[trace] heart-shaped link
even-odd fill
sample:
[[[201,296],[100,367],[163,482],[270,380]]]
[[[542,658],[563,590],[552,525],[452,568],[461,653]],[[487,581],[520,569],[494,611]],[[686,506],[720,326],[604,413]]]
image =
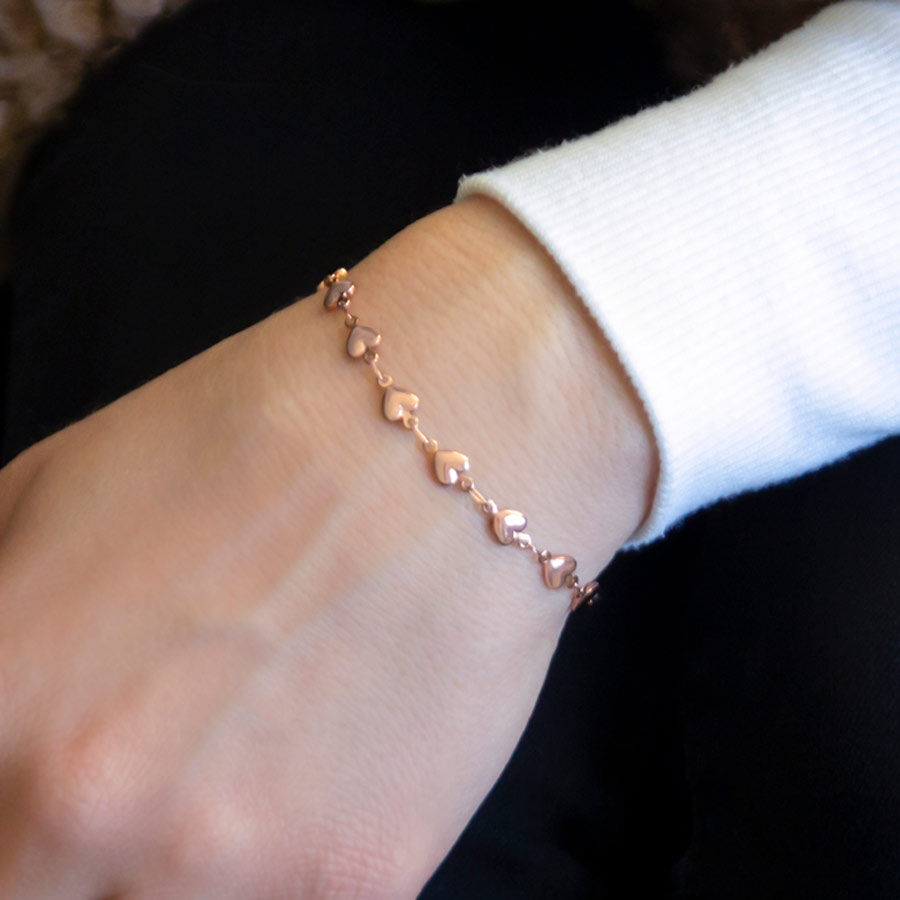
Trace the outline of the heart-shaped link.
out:
[[[542,560],[541,564],[543,580],[549,588],[556,589],[566,586],[566,579],[575,572],[577,562],[573,557],[565,555],[555,555]]]
[[[340,300],[349,298],[355,292],[355,285],[350,280],[340,280],[333,283],[327,290],[324,300],[324,304],[325,308],[331,310],[335,308]]]
[[[380,344],[381,340],[381,334],[371,327],[356,324],[350,331],[347,342],[347,351],[350,356],[354,358],[361,358],[370,350],[372,350]]]
[[[386,418],[391,421],[402,421],[405,426],[420,403],[418,396],[407,390],[391,385],[385,390],[383,402],[383,411]]]
[[[511,544],[515,539],[516,534],[523,531],[527,525],[527,519],[524,514],[519,511],[511,509],[502,509],[493,514],[492,519],[493,531],[499,542],[505,545]]]
[[[434,453],[434,468],[437,479],[444,485],[453,485],[457,483],[461,474],[468,472],[470,467],[469,459],[459,451],[451,450],[439,450]]]

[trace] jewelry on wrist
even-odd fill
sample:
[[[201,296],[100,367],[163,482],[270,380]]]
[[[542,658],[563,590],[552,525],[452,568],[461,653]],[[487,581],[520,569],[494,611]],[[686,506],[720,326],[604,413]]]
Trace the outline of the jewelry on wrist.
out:
[[[344,314],[344,324],[349,330],[346,346],[349,357],[364,361],[375,374],[377,384],[383,390],[382,411],[387,420],[400,423],[415,435],[421,448],[431,459],[434,474],[440,484],[457,487],[472,498],[478,510],[489,521],[493,535],[502,544],[529,551],[534,562],[539,564],[544,584],[551,589],[571,589],[570,610],[574,612],[583,602],[591,606],[600,588],[596,579],[581,585],[575,572],[577,563],[574,557],[537,547],[526,530],[527,517],[518,510],[500,507],[477,488],[471,475],[469,458],[460,451],[441,448],[436,440],[421,429],[417,413],[420,401],[414,392],[396,386],[392,377],[381,369],[378,349],[381,345],[381,334],[372,327],[360,323],[358,317],[349,311],[351,299],[356,289],[345,268],[339,268],[319,282],[317,290],[325,289],[324,308],[329,311],[341,310]]]

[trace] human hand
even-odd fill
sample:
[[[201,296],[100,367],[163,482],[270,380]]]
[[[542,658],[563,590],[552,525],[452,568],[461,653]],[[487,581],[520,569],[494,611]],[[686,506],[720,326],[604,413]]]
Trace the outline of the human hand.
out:
[[[491,541],[464,494],[435,484],[412,435],[383,419],[371,373],[342,350],[346,331],[315,295],[223,342],[29,450],[0,472],[0,895],[15,900],[97,900],[101,898],[412,898],[439,863],[505,764],[532,709],[567,611],[568,591],[549,592],[525,555]],[[656,461],[648,426],[624,374],[555,266],[518,222],[492,200],[477,196],[414,223],[350,270],[358,286],[353,312],[383,333],[383,368],[420,396],[423,430],[470,456],[476,485],[503,505],[524,510],[536,542],[578,557],[583,581],[597,572],[638,527],[652,495]]]

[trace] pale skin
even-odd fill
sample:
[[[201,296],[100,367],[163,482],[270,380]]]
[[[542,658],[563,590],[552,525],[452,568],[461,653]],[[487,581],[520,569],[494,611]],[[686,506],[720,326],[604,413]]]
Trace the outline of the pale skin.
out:
[[[318,293],[216,346],[21,454],[0,475],[0,896],[14,900],[176,899],[183,900],[401,900],[415,897],[495,781],[527,722],[567,613],[568,591],[549,592],[526,552],[496,543],[468,497],[435,481],[413,435],[380,415],[380,391],[365,364],[347,357],[342,314],[325,312]],[[419,394],[421,427],[441,444],[468,454],[476,484],[490,497],[526,513],[535,543],[577,557],[583,582],[599,572],[646,517],[657,477],[656,447],[639,401],[601,333],[549,256],[519,222],[493,200],[476,196],[423,217],[353,267],[355,314],[383,333],[382,362],[397,382]]]

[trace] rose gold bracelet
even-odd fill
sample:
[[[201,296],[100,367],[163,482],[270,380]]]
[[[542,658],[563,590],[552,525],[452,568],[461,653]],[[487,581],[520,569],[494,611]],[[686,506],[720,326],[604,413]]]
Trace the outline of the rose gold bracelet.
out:
[[[394,384],[393,378],[379,367],[380,355],[377,349],[381,344],[381,334],[373,328],[359,323],[358,317],[349,312],[350,303],[356,289],[345,268],[339,268],[319,283],[317,290],[325,289],[324,306],[327,311],[341,310],[345,314],[344,324],[349,330],[346,348],[350,358],[363,360],[375,374],[378,386],[383,389],[382,408],[385,418],[393,422],[399,422],[416,436],[422,449],[431,457],[434,475],[442,485],[456,486],[471,497],[477,508],[489,521],[493,535],[502,544],[529,551],[534,562],[539,563],[544,584],[551,589],[571,589],[570,611],[575,611],[583,602],[591,606],[600,588],[595,579],[582,586],[575,572],[577,563],[574,557],[539,549],[526,531],[527,517],[517,509],[501,508],[477,489],[469,473],[470,463],[468,457],[459,451],[440,448],[436,440],[423,432],[416,414],[420,401],[417,395]]]

